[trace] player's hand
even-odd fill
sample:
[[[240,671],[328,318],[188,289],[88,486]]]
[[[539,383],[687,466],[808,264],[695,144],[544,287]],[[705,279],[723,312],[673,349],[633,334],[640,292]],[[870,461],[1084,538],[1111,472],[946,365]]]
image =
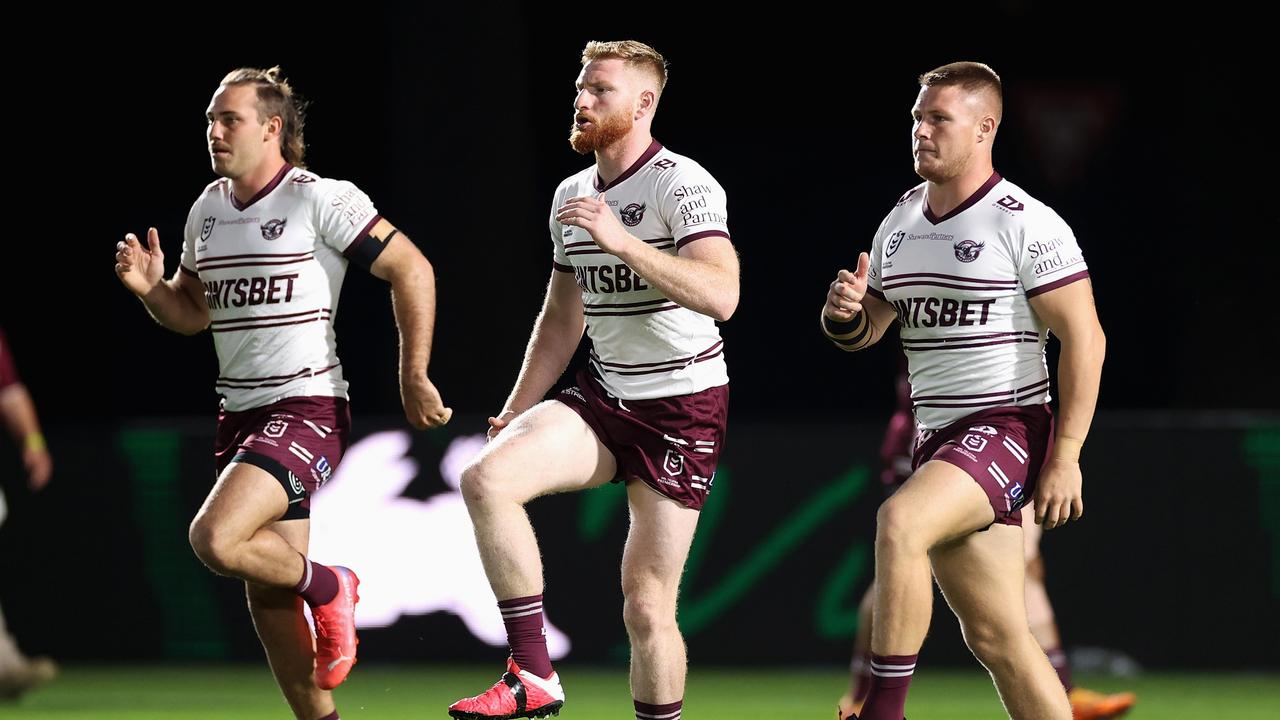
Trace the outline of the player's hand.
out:
[[[28,483],[31,491],[40,491],[48,482],[52,473],[53,462],[50,454],[46,449],[28,448],[23,453],[23,460],[28,476]]]
[[[487,438],[491,441],[497,437],[508,424],[518,416],[518,412],[511,409],[506,409],[497,416],[488,418],[488,422],[490,426],[487,432]]]
[[[1080,519],[1083,513],[1082,484],[1082,477],[1079,463],[1053,456],[1045,464],[1041,471],[1034,500],[1035,510],[1035,522],[1042,525],[1046,530],[1062,526],[1069,521]]]
[[[606,203],[605,194],[601,193],[598,198],[584,197],[575,197],[568,199],[564,205],[557,209],[556,220],[562,224],[583,228],[589,233],[602,250],[617,255],[630,244],[638,241],[628,233]]]
[[[157,230],[153,227],[148,229],[147,240],[147,247],[143,248],[134,234],[127,234],[124,241],[117,243],[115,271],[122,283],[131,291],[140,297],[145,296],[161,281],[164,270],[164,256],[159,243]]]
[[[438,390],[424,374],[424,376],[401,379],[401,388],[402,402],[408,422],[418,430],[440,427],[449,421],[453,413],[452,409],[445,406]]]
[[[826,316],[837,322],[848,322],[858,313],[862,311],[861,301],[866,294],[869,259],[868,253],[863,252],[859,255],[856,273],[843,269],[838,272],[837,277],[830,285],[823,311]]]

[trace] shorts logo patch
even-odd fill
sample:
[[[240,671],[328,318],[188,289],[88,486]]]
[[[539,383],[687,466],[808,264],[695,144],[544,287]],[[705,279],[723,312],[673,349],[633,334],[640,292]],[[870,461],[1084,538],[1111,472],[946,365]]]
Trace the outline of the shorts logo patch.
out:
[[[276,438],[282,437],[288,426],[288,422],[278,418],[272,418],[264,427],[263,432],[267,437]]]
[[[963,446],[975,452],[980,452],[985,449],[988,443],[987,438],[974,434],[967,434],[962,441]]]
[[[668,475],[675,476],[682,475],[684,468],[684,456],[674,449],[667,449],[663,464],[663,469]]]
[[[302,496],[304,493],[304,487],[301,481],[289,470],[288,475],[289,483],[295,494]]]
[[[326,456],[321,456],[315,464],[315,469],[319,474],[319,484],[322,484],[328,481],[332,473],[332,467],[328,462]]]

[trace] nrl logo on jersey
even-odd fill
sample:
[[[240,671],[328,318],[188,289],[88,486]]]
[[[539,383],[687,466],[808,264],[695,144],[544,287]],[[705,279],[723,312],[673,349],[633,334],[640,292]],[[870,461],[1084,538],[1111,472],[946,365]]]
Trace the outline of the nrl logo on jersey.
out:
[[[287,223],[287,218],[283,219],[273,219],[261,225],[260,228],[263,239],[267,241],[273,241],[279,239],[282,235]]]
[[[906,235],[905,231],[897,231],[890,236],[886,244],[885,253],[885,257],[891,257],[899,248]]]
[[[206,242],[211,235],[216,225],[216,218],[213,216],[209,216],[203,220],[203,222],[199,238],[201,242]]]
[[[1025,207],[1024,203],[1016,199],[1011,195],[1006,195],[1005,197],[997,201],[997,204],[1002,207],[1012,211],[1022,211]]]
[[[631,203],[620,211],[621,218],[624,224],[631,227],[638,225],[642,220],[646,208],[646,204],[641,204]]]
[[[979,243],[972,240],[964,240],[953,245],[956,259],[962,262],[967,263],[975,261],[985,246],[985,243]]]

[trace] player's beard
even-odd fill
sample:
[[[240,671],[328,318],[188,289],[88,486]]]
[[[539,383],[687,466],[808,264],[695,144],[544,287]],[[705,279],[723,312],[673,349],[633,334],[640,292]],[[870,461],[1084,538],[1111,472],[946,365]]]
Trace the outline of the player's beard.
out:
[[[929,158],[933,161],[927,165],[922,165],[917,158],[914,164],[915,173],[923,179],[936,184],[943,184],[960,176],[972,157],[972,153],[966,157],[955,159],[942,159],[934,152]]]
[[[599,151],[610,146],[625,137],[633,129],[634,119],[631,112],[622,111],[597,120],[593,119],[592,126],[586,129],[580,128],[576,123],[571,126],[569,141],[573,149],[580,154],[587,154]]]

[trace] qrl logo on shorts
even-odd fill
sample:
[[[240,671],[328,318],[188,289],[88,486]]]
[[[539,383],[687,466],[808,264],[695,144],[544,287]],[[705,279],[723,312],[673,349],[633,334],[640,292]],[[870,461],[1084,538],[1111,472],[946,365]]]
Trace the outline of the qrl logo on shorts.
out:
[[[301,481],[289,470],[288,475],[290,485],[296,495],[303,496],[305,490]]]
[[[683,473],[684,465],[684,457],[677,450],[671,449],[667,449],[663,464],[663,469],[668,475],[677,476]]]
[[[276,438],[282,437],[288,425],[287,421],[280,419],[271,419],[264,427],[263,432],[267,437]]]

